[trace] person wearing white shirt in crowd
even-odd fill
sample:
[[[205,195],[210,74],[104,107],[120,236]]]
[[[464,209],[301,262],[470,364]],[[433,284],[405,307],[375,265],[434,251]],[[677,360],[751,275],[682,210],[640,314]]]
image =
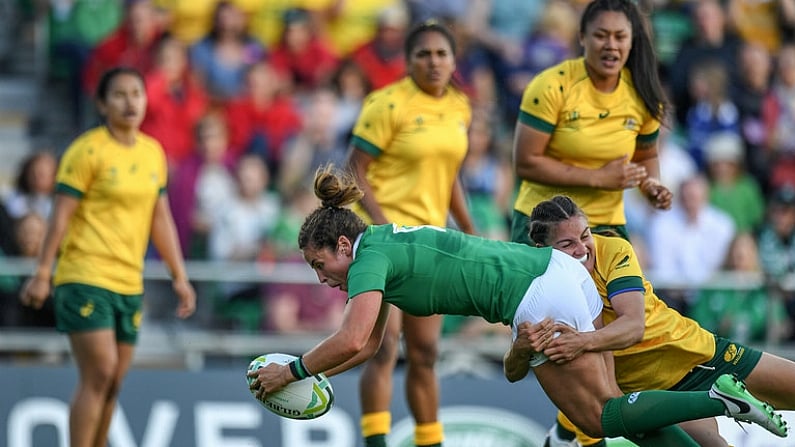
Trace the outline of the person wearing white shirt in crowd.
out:
[[[726,213],[709,204],[709,181],[701,174],[697,174],[681,183],[679,190],[679,199],[668,213],[655,213],[650,220],[648,247],[651,270],[649,276],[661,284],[668,284],[679,290],[696,287],[708,281],[721,267],[735,233],[735,226],[730,216]],[[677,296],[673,291],[664,297],[670,306],[685,310],[687,296]]]

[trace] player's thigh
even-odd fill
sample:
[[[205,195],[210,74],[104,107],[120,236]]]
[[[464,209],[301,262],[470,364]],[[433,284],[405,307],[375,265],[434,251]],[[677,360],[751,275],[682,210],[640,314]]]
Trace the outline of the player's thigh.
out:
[[[420,317],[403,314],[403,335],[405,342],[408,355],[416,355],[435,359],[438,342],[440,336],[443,319],[443,315],[435,315],[424,317]]]
[[[759,361],[745,380],[748,389],[757,397],[768,402],[778,410],[795,410],[795,362],[764,352]]]
[[[81,378],[90,382],[99,382],[103,383],[113,380],[119,364],[119,357],[115,332],[112,328],[74,332],[70,333],[69,337],[72,353],[75,359]]]
[[[604,405],[608,399],[621,396],[613,379],[609,374],[601,353],[586,353],[572,361],[562,364],[547,362],[534,368],[534,372],[540,384],[552,402],[576,425],[591,436],[602,437],[601,424],[601,416]]]
[[[720,435],[716,418],[708,418],[683,422],[678,425],[684,430],[702,447],[727,447],[729,443]]]

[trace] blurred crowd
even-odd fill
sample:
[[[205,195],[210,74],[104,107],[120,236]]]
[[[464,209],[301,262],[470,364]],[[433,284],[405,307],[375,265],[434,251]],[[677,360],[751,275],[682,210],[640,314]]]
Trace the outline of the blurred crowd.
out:
[[[310,181],[316,167],[328,162],[344,164],[351,130],[366,94],[404,76],[404,36],[413,24],[430,19],[442,20],[454,30],[458,45],[456,85],[469,95],[473,110],[469,151],[461,172],[478,233],[489,238],[506,239],[515,183],[510,159],[513,131],[524,87],[541,70],[579,54],[579,16],[584,0],[52,0],[19,0],[28,9],[45,11],[49,25],[49,78],[68,84],[69,120],[75,134],[98,124],[91,97],[100,73],[116,65],[134,66],[145,75],[149,103],[142,130],[162,142],[170,167],[169,195],[183,250],[189,260],[303,263],[295,241],[301,221],[316,205]],[[630,237],[651,279],[663,286],[660,296],[708,329],[740,341],[793,340],[795,292],[777,286],[795,269],[795,0],[639,0],[652,26],[662,76],[673,108],[660,136],[661,181],[676,194],[672,211],[653,212],[633,189],[626,192]],[[328,330],[337,327],[346,298],[340,292],[320,285],[213,283],[212,310],[233,329],[291,332]],[[17,181],[3,190],[0,211],[0,248],[6,256],[34,257],[43,236],[50,211],[58,154],[69,142],[60,147],[34,151],[19,167]],[[723,271],[767,279],[760,287],[701,288]],[[0,323],[7,326],[47,325],[49,316],[4,311]],[[15,298],[20,278],[0,277],[0,294],[4,304]],[[468,328],[464,320],[449,319],[448,333],[488,332],[489,327]]]

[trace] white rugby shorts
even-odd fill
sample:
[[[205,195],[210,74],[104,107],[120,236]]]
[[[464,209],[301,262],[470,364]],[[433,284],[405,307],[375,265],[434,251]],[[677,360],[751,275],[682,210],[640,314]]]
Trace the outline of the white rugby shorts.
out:
[[[520,323],[526,322],[537,323],[548,317],[552,318],[557,323],[563,323],[581,332],[595,331],[593,322],[601,313],[603,304],[595,285],[586,268],[577,260],[563,252],[553,249],[549,265],[545,273],[532,281],[516,311],[512,326],[513,340],[517,335],[517,328]],[[544,363],[549,359],[542,353],[534,353],[530,361],[531,367],[536,367]]]

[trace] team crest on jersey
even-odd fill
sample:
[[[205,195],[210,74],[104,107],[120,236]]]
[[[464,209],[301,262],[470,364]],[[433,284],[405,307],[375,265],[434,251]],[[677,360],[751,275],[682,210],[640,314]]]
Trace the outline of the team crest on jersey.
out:
[[[580,118],[579,111],[575,110],[566,113],[565,122],[568,123],[579,120]]]
[[[93,314],[94,310],[94,305],[93,301],[87,301],[79,310],[80,315],[84,318],[87,318]]]
[[[623,127],[629,130],[634,131],[636,132],[640,130],[640,126],[637,120],[636,120],[632,118],[626,118],[623,123]]]
[[[726,349],[723,354],[723,358],[725,362],[735,364],[735,365],[739,362],[742,357],[744,353],[744,348],[740,347],[733,343],[731,343]]]
[[[623,259],[616,264],[615,268],[617,269],[629,267],[630,256],[626,255]]]

